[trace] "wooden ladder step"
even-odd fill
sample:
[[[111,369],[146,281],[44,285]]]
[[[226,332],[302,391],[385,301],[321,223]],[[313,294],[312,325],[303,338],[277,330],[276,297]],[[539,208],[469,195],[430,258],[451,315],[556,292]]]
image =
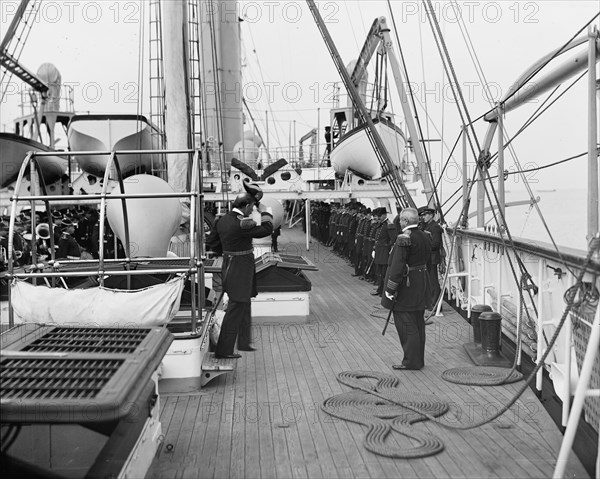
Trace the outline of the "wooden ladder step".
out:
[[[233,371],[235,367],[235,359],[221,359],[215,357],[214,352],[206,354],[202,363],[201,383],[201,387],[203,387],[211,380],[220,375]]]

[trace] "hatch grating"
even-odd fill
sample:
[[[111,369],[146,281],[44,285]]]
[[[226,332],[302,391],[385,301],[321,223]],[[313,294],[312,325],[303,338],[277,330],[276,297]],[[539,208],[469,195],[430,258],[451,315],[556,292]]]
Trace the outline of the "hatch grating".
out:
[[[9,358],[1,361],[0,387],[3,401],[14,400],[32,400],[43,399],[47,400],[86,399],[93,399],[119,368],[125,360],[115,359],[73,359]]]
[[[55,328],[22,349],[22,351],[37,352],[61,352],[74,353],[78,352],[93,353],[121,353],[132,354],[146,337],[149,331],[148,329],[117,328]]]

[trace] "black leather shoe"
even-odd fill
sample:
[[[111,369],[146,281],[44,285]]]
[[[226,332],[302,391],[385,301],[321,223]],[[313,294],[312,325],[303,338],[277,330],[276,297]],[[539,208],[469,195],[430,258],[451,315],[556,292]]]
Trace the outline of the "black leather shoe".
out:
[[[397,370],[405,370],[409,369],[404,365],[402,364],[394,364],[396,365],[392,365],[392,369]]]
[[[245,351],[252,352],[257,350],[257,349],[251,346],[247,346],[249,347],[242,348],[238,347],[238,350],[241,351]]]
[[[371,295],[376,296],[380,296],[381,294],[381,293],[377,291],[373,291],[375,292],[370,293]]]
[[[353,277],[357,277],[361,275],[359,274],[358,274],[352,273],[351,276]]]
[[[214,357],[217,359],[237,359],[243,357],[239,354],[235,354],[221,355],[215,353]]]
[[[397,370],[420,370],[415,368],[410,368],[406,366],[403,364],[395,364],[397,365],[392,365],[392,369]]]

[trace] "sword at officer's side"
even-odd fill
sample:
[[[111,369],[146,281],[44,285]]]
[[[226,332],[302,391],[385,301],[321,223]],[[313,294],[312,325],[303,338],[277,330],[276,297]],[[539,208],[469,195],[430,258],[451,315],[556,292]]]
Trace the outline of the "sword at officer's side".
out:
[[[390,308],[386,321],[385,325],[382,332],[382,335],[385,335],[386,331],[390,321],[391,316],[393,312],[394,307],[396,302],[397,296],[397,294],[394,294],[391,307]],[[383,294],[385,295],[385,291]]]

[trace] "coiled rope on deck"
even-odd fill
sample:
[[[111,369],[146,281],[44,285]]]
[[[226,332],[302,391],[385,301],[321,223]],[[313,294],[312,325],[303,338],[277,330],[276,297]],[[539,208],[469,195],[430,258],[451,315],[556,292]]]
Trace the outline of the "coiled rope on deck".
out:
[[[354,389],[351,391],[336,395],[325,400],[322,405],[322,410],[332,416],[357,423],[368,427],[363,443],[366,449],[378,455],[396,458],[418,458],[430,456],[441,452],[444,448],[444,444],[439,438],[427,433],[415,431],[410,425],[425,420],[426,416],[437,417],[446,413],[449,409],[449,405],[432,395],[406,393],[399,388],[400,382],[397,377],[385,373],[370,371],[347,371],[338,374],[337,381]],[[393,444],[392,432],[396,432],[405,437],[417,442],[417,446],[403,447],[399,443]],[[376,385],[367,380],[376,379]]]
[[[519,372],[512,369],[507,376],[508,368],[500,367],[487,366],[485,367],[469,367],[448,369],[443,372],[441,378],[452,383],[467,385],[492,386],[503,384],[512,383],[521,380],[524,376]]]

